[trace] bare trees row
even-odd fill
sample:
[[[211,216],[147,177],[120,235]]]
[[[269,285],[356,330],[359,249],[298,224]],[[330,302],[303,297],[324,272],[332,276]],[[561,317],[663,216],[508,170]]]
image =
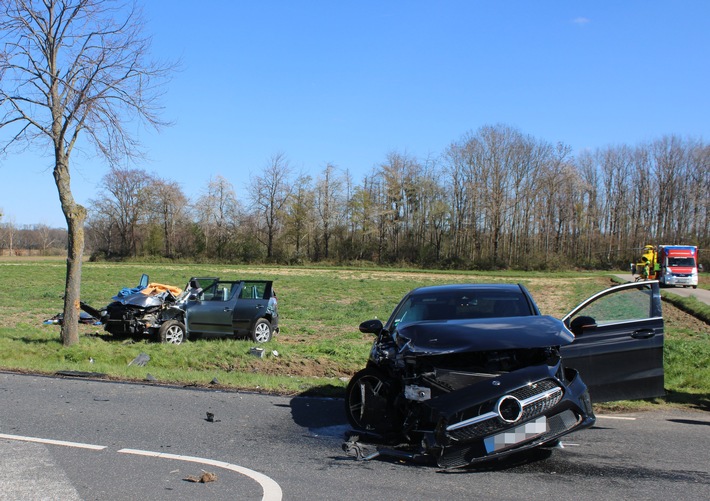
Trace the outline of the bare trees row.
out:
[[[710,147],[702,142],[670,136],[636,146],[612,146],[572,157],[569,147],[547,143],[505,125],[485,126],[451,143],[438,159],[422,161],[407,154],[393,152],[357,184],[350,174],[329,163],[313,176],[294,172],[284,154],[275,154],[246,185],[247,198],[239,201],[233,183],[224,177],[209,180],[201,196],[190,202],[177,183],[157,178],[139,170],[112,170],[104,179],[103,195],[91,203],[88,233],[94,251],[121,256],[151,255],[244,262],[336,262],[369,261],[384,264],[409,264],[431,267],[547,269],[566,266],[593,267],[624,263],[636,257],[637,250],[647,243],[688,243],[707,248],[710,241]]]

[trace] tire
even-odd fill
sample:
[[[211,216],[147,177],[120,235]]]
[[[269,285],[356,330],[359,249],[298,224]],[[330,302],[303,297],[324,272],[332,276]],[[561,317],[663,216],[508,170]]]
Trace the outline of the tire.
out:
[[[183,323],[176,320],[168,320],[161,325],[158,332],[158,338],[161,343],[178,344],[182,344],[187,338],[185,326]]]
[[[254,342],[261,343],[265,343],[271,340],[272,336],[272,330],[271,325],[269,321],[261,317],[255,324],[251,334],[251,338]]]
[[[345,408],[347,418],[350,424],[354,429],[372,432],[382,435],[386,435],[401,428],[401,420],[395,408],[394,401],[398,393],[398,385],[384,374],[380,369],[369,367],[358,372],[353,376],[346,389]]]

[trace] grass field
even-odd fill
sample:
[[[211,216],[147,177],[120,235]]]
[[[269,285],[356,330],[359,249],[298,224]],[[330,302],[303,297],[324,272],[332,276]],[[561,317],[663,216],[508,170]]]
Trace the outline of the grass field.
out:
[[[191,276],[219,276],[223,278],[273,279],[279,300],[281,333],[266,345],[268,355],[262,359],[248,354],[253,342],[246,340],[198,340],[179,346],[158,344],[147,341],[116,340],[104,333],[101,326],[80,325],[81,339],[78,345],[66,348],[61,345],[58,326],[42,323],[62,310],[65,264],[63,260],[0,260],[0,369],[52,374],[58,371],[79,371],[105,374],[107,378],[140,381],[153,377],[158,383],[218,387],[289,394],[310,393],[339,396],[351,375],[365,365],[372,337],[359,333],[357,326],[361,321],[375,317],[385,319],[405,292],[417,286],[458,282],[504,282],[524,284],[536,299],[543,313],[560,317],[587,296],[611,285],[610,277],[600,273],[560,273],[550,274],[511,272],[489,273],[434,272],[388,269],[260,267],[139,263],[85,263],[82,277],[82,300],[95,307],[104,307],[120,288],[136,286],[142,272],[149,274],[151,281],[183,287]],[[667,398],[643,405],[670,403],[693,406],[710,410],[710,337],[708,325],[664,302],[666,325],[666,348],[665,353]],[[151,358],[146,366],[127,365],[140,353],[147,353]]]

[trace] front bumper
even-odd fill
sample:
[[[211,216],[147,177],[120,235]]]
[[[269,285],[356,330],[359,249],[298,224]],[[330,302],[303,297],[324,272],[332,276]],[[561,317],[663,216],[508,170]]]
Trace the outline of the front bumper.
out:
[[[520,386],[521,376],[519,371],[496,378],[499,391],[477,401],[471,397],[482,392],[479,384],[447,394],[441,403],[437,398],[425,403],[439,419],[434,432],[425,439],[427,453],[435,458],[438,465],[445,468],[458,467],[529,449],[554,441],[567,434],[594,425],[595,418],[586,386],[576,372],[568,369],[564,382],[554,376],[550,368],[537,367],[524,370],[524,375],[529,382]],[[456,399],[467,407],[456,406]]]

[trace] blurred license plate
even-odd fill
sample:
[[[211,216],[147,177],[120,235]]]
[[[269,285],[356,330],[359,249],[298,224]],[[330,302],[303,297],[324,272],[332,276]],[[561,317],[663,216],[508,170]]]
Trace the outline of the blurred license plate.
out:
[[[547,421],[545,415],[534,420],[518,426],[513,429],[485,438],[484,441],[487,453],[490,453],[501,450],[543,434],[548,431]]]

